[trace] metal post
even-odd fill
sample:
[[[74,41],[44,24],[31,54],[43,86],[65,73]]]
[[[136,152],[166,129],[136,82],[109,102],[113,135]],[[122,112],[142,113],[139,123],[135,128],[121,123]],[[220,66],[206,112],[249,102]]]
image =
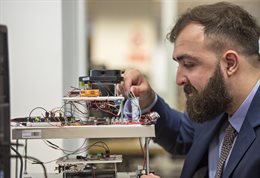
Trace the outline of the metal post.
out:
[[[27,147],[27,141],[29,140],[25,139],[25,154],[24,167],[24,174],[27,174],[27,150],[28,152]]]
[[[149,163],[149,138],[145,137],[146,152],[146,174],[148,175],[150,173],[149,166],[150,166]]]
[[[16,157],[15,166],[15,177],[18,178],[18,156]],[[19,146],[18,148],[19,141],[20,140],[16,139],[16,149],[18,153],[18,150]]]
[[[115,178],[118,178],[117,173],[117,166],[115,162],[114,164],[115,174]]]

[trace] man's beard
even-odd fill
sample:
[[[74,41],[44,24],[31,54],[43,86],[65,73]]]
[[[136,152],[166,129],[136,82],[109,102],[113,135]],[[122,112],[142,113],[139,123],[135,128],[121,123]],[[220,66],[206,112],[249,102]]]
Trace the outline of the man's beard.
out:
[[[199,93],[193,86],[189,83],[184,86],[184,92],[186,93],[187,99],[186,105],[187,111],[189,116],[193,121],[201,123],[210,120],[214,118],[223,112],[227,110],[228,105],[232,102],[232,98],[229,93],[225,83],[223,75],[221,72],[220,65],[218,64],[214,73],[212,77],[210,78],[208,83],[204,90]],[[189,93],[193,94],[192,95],[188,96]]]

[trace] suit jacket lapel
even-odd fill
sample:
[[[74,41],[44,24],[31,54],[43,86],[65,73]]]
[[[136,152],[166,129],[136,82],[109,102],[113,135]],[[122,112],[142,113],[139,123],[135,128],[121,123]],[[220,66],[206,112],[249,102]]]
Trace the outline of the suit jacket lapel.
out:
[[[248,149],[255,139],[255,134],[254,130],[247,120],[245,120],[241,129],[238,135],[234,146],[229,159],[226,167],[224,170],[223,174],[223,178],[231,176],[230,175],[234,169]]]
[[[259,110],[260,106],[260,88],[259,88],[254,97],[251,104],[244,122],[238,135],[227,165],[226,168],[223,173],[223,177],[229,177],[232,172],[241,159],[255,139],[256,137],[254,129],[256,126],[260,125],[260,114]]]
[[[202,159],[205,154],[208,154],[208,150],[210,142],[222,124],[223,118],[222,120],[223,115],[222,113],[222,115],[206,123],[204,123],[196,129],[200,132],[195,136],[192,147],[191,147],[189,152],[186,158],[181,176],[182,177],[192,177],[197,170]]]

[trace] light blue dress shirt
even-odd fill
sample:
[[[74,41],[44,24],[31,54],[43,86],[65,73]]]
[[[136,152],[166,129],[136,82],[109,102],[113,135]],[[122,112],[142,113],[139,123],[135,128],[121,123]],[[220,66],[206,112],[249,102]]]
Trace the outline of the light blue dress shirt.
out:
[[[227,121],[226,123],[220,130],[219,134],[217,134],[211,142],[210,144],[209,151],[208,159],[209,167],[209,178],[214,178],[216,173],[217,166],[221,151],[222,146],[223,144],[224,136],[224,132],[228,125]],[[229,118],[229,122],[233,127],[239,133],[240,130],[245,119],[247,112],[252,101],[256,92],[260,85],[260,80],[258,80],[258,81],[247,97],[244,101],[240,106],[236,112]],[[232,148],[227,159],[225,163],[225,168],[227,163],[229,159],[230,153],[232,152]],[[233,145],[235,144],[236,138],[235,139]]]

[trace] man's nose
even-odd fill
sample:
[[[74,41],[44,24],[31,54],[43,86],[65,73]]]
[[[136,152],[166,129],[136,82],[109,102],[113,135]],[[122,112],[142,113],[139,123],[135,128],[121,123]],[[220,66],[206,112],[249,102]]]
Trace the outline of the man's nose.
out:
[[[177,70],[176,77],[176,81],[177,85],[185,85],[188,81],[187,77],[182,70],[181,71],[179,67]]]

